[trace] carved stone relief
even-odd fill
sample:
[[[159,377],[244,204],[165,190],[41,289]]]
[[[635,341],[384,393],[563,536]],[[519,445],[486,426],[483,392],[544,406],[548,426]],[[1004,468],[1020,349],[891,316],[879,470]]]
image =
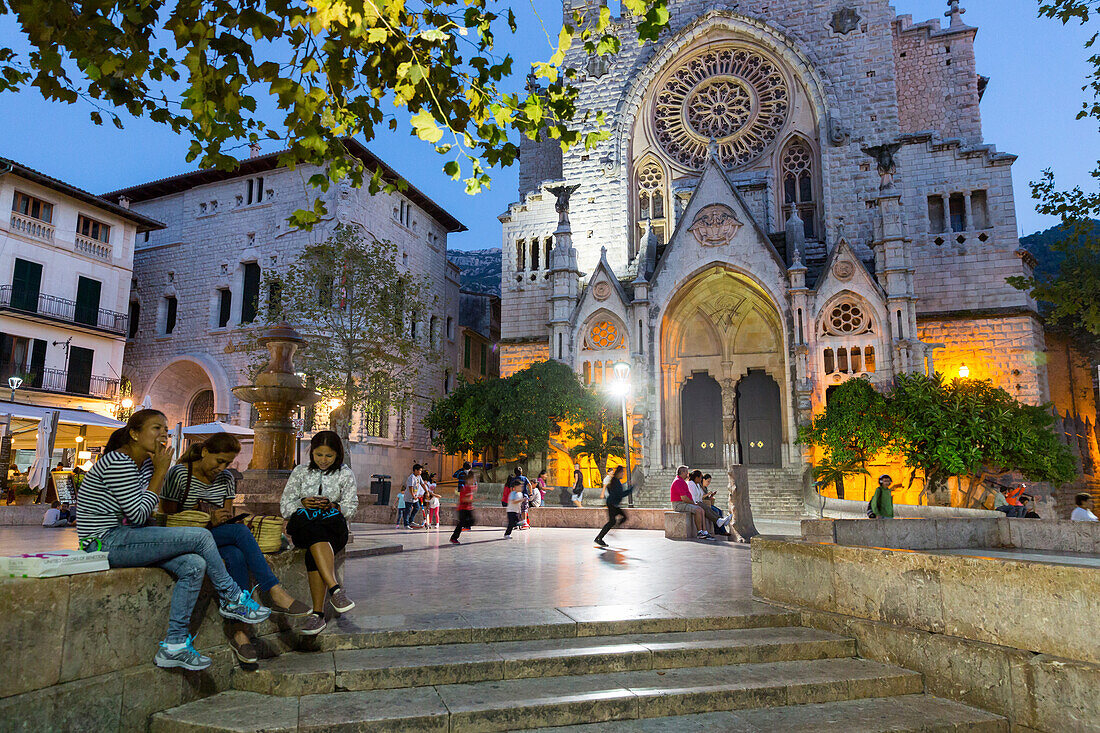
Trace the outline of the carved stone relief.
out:
[[[711,247],[727,245],[743,224],[730,208],[721,204],[712,204],[701,209],[689,229],[699,243],[703,246]]]

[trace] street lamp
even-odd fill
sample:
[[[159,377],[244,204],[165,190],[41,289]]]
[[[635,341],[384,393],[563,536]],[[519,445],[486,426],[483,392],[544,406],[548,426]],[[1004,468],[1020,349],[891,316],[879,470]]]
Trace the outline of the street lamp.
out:
[[[614,364],[615,380],[612,385],[613,391],[619,395],[621,404],[624,440],[627,468],[627,487],[630,488],[632,477],[631,454],[631,439],[626,404],[626,398],[630,391],[629,377],[631,365],[623,360]],[[628,506],[634,507],[634,496],[632,491],[628,496]]]
[[[131,398],[127,397],[121,401],[121,405],[123,409],[128,410],[132,408],[134,404],[133,400]]]
[[[969,377],[970,369],[964,364],[959,367],[958,373],[959,377],[964,379]]]
[[[15,399],[15,391],[20,388],[23,383],[22,377],[14,376],[8,377],[8,385],[11,391],[10,400],[13,403]]]

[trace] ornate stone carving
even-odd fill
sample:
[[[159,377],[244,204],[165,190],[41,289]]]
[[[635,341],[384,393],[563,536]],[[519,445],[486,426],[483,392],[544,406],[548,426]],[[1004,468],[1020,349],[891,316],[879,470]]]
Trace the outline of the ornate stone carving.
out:
[[[840,336],[850,336],[862,334],[871,330],[871,321],[860,305],[847,300],[839,303],[833,307],[823,325],[827,335]]]
[[[853,31],[859,27],[861,18],[856,9],[851,7],[845,7],[834,11],[830,25],[835,33],[845,35]]]
[[[701,209],[689,229],[696,239],[701,245],[709,247],[726,245],[743,225],[730,208],[720,204],[712,204]]]
[[[847,144],[850,139],[850,131],[844,126],[834,117],[828,116],[828,138],[830,143],[834,146],[841,146]]]
[[[588,57],[586,68],[589,78],[598,79],[607,74],[611,64],[609,55],[603,55],[593,54]]]
[[[566,214],[569,210],[569,203],[571,195],[581,187],[578,185],[572,185],[568,186],[562,185],[547,188],[548,192],[555,196],[556,200],[555,205],[555,211],[560,214]]]
[[[756,159],[771,146],[786,121],[790,110],[790,94],[787,80],[776,64],[755,50],[731,44],[723,44],[710,47],[682,61],[666,80],[654,100],[653,123],[658,142],[673,159],[693,169],[701,169],[708,159],[708,144],[713,139],[718,159],[728,167],[742,166]]]
[[[834,274],[839,280],[846,281],[850,280],[855,273],[855,267],[853,263],[846,259],[839,259],[834,265],[832,269]]]
[[[596,283],[593,289],[593,296],[598,301],[604,301],[608,299],[612,292],[611,284],[606,281],[601,280],[600,282]]]

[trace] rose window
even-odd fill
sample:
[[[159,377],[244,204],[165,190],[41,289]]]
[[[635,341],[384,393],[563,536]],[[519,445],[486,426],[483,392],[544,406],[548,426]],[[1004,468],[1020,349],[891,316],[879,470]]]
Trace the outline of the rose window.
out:
[[[847,335],[861,333],[867,329],[868,323],[866,316],[857,304],[844,302],[838,305],[831,311],[827,325],[829,331],[835,335]]]
[[[601,349],[610,349],[617,348],[619,344],[619,336],[616,328],[614,324],[608,321],[602,321],[595,324],[590,331],[590,340],[594,347]]]
[[[718,158],[728,167],[743,166],[763,154],[775,140],[786,122],[790,108],[790,95],[786,78],[775,64],[754,50],[730,45],[708,48],[683,62],[669,75],[656,95],[653,111],[653,125],[659,143],[672,158],[689,168],[700,169],[706,164],[710,140],[716,141]]]

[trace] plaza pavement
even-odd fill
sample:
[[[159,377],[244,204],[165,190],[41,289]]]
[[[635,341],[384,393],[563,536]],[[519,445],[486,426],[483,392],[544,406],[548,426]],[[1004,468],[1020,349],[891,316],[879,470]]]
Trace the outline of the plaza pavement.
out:
[[[502,527],[477,526],[462,535],[462,545],[449,544],[450,527],[433,530],[396,530],[389,526],[352,524],[356,545],[402,544],[404,551],[396,554],[352,558],[343,564],[344,583],[358,607],[344,619],[352,627],[356,616],[498,609],[550,608],[554,607],[743,600],[751,596],[749,546],[726,542],[674,541],[665,539],[662,532],[645,530],[617,530],[607,538],[612,547],[603,551],[592,544],[595,529],[539,528],[513,532],[513,539],[504,540]],[[76,548],[76,530],[13,526],[0,528],[0,555]],[[796,534],[798,522],[760,520],[758,529],[769,534]]]

